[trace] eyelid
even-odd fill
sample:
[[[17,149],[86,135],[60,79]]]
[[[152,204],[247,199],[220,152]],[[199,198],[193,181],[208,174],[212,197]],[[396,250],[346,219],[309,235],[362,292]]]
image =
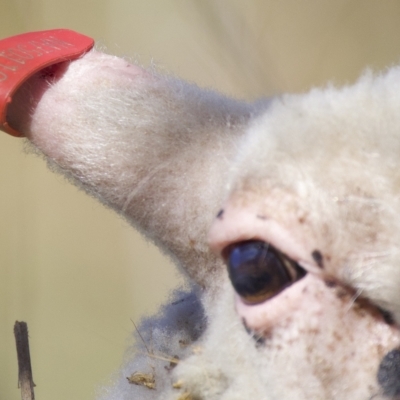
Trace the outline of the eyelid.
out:
[[[230,245],[243,241],[254,240],[259,240],[269,243],[276,249],[298,264],[307,271],[321,276],[321,269],[316,263],[311,254],[315,248],[308,249],[308,243],[313,243],[313,238],[306,237],[307,241],[304,243],[297,240],[296,232],[302,233],[301,228],[295,220],[291,226],[290,231],[277,221],[272,218],[260,219],[257,209],[253,209],[250,207],[242,208],[228,204],[223,209],[223,217],[215,219],[209,233],[209,245],[214,252],[220,255],[226,260],[227,253],[226,252]]]

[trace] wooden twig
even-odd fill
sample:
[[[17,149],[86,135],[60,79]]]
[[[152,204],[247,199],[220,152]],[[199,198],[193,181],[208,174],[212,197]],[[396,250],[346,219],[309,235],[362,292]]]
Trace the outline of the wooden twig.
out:
[[[29,345],[28,330],[26,322],[22,322],[16,321],[14,327],[14,334],[16,342],[17,355],[18,359],[18,385],[21,390],[21,400],[34,400],[34,385],[32,373],[30,354]]]

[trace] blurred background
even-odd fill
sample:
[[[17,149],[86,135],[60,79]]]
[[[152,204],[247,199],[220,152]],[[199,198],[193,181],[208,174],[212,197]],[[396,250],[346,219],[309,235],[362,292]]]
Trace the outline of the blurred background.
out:
[[[25,320],[28,324],[37,400],[93,400],[97,389],[107,383],[111,374],[120,364],[133,327],[132,321],[138,322],[143,314],[156,312],[158,305],[167,299],[171,289],[184,283],[172,265],[150,244],[145,242],[121,219],[49,171],[42,160],[23,152],[24,141],[0,134],[0,399],[13,400],[21,399],[17,384],[17,362],[13,332],[14,320]],[[400,2],[396,0],[321,1],[314,0],[0,0],[0,38],[28,31],[56,28],[69,28],[93,37],[103,49],[113,54],[132,57],[145,65],[156,63],[167,72],[240,98],[253,99],[286,91],[301,92],[317,85],[352,83],[367,66],[380,71],[400,61]]]

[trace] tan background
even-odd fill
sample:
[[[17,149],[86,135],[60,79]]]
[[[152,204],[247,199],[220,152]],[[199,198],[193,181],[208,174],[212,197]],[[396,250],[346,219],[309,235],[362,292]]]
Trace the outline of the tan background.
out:
[[[106,382],[111,372],[118,367],[132,327],[130,319],[137,321],[144,312],[153,312],[172,287],[183,281],[175,275],[174,269],[152,246],[143,242],[123,221],[47,170],[42,160],[23,153],[23,141],[0,133],[0,400],[15,400],[21,398],[17,386],[17,368],[12,329],[15,320],[26,320],[29,326],[37,400],[93,400],[97,386]],[[210,86],[239,97],[253,98],[282,91],[301,91],[331,81],[338,85],[353,81],[367,65],[379,70],[400,60],[400,1],[245,0],[0,0],[0,38],[32,30],[67,27],[92,36],[111,52],[121,55],[135,55],[144,65],[154,60],[170,72],[206,86]]]

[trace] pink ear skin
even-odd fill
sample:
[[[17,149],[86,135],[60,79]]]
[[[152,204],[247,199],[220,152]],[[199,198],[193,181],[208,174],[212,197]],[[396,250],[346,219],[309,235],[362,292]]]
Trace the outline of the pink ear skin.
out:
[[[11,103],[8,107],[7,118],[9,125],[33,141],[44,145],[48,138],[39,139],[40,137],[48,128],[49,122],[59,113],[67,111],[68,103],[61,98],[55,100],[51,91],[51,86],[56,86],[58,82],[66,73],[73,63],[85,62],[87,60],[92,63],[96,63],[96,58],[102,61],[102,69],[107,69],[107,64],[104,63],[104,54],[93,50],[83,56],[78,60],[61,62],[42,69],[24,82],[14,95]],[[126,79],[130,80],[138,75],[144,75],[144,70],[137,66],[128,63],[124,60],[116,57],[110,57],[110,61],[108,65],[113,75],[113,79],[118,75],[122,81]],[[43,116],[43,120],[36,122],[35,129],[31,128],[32,116],[36,113],[36,108],[41,100],[45,104],[49,104],[47,110],[47,114]],[[69,93],[64,93],[66,97]],[[52,153],[47,155],[52,157]]]
[[[38,104],[48,89],[50,85],[55,84],[63,75],[68,67],[70,62],[62,62],[43,69],[36,73],[23,83],[13,97],[12,101],[8,107],[7,112],[7,121],[9,125],[23,136],[29,137],[30,133],[30,127],[32,115],[34,114]]]

